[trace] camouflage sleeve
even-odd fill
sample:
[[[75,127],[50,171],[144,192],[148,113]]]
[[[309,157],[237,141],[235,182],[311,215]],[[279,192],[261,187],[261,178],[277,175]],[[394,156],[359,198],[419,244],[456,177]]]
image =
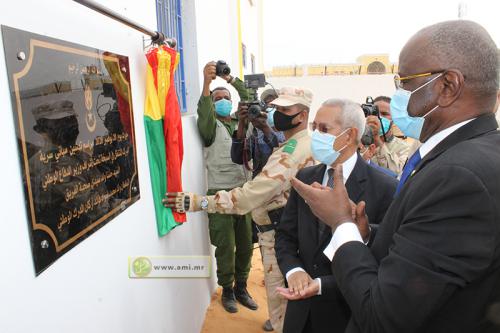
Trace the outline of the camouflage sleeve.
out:
[[[407,144],[403,142],[398,142],[390,148],[385,144],[378,148],[374,157],[372,161],[380,166],[388,169],[394,172],[399,175],[401,174],[403,168],[408,157],[409,148]]]
[[[292,158],[292,155],[284,152],[281,149],[274,152],[271,156],[260,174],[253,179],[242,186],[228,191],[219,191],[213,196],[208,197],[209,201],[209,205],[208,212],[211,213],[215,212],[229,214],[246,214],[259,207],[261,207],[267,203],[274,197],[290,189],[290,180],[296,173],[299,167],[299,163]]]

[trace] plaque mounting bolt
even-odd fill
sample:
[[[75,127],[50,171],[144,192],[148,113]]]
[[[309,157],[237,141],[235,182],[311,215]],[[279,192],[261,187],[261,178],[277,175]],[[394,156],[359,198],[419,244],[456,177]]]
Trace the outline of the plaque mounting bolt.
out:
[[[41,247],[44,249],[50,248],[49,247],[49,242],[47,240],[43,240],[41,243]]]
[[[26,59],[26,54],[22,51],[21,51],[17,53],[17,59],[20,60],[21,60],[21,61]]]

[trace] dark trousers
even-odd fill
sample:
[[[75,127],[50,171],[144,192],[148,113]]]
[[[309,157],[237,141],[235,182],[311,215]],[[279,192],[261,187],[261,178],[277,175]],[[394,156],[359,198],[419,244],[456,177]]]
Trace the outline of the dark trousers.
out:
[[[211,243],[216,247],[215,254],[217,265],[217,272],[218,284],[223,287],[232,287],[234,281],[246,281],[248,277],[251,265],[251,260],[253,251],[251,218],[247,215],[230,215],[229,214],[208,214],[209,220],[209,228]]]

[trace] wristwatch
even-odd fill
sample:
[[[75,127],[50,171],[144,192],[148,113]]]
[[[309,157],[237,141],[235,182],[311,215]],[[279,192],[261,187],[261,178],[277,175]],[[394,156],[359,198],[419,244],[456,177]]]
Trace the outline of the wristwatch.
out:
[[[200,202],[200,206],[203,211],[204,209],[204,211],[208,209],[208,199],[207,197],[203,197]]]

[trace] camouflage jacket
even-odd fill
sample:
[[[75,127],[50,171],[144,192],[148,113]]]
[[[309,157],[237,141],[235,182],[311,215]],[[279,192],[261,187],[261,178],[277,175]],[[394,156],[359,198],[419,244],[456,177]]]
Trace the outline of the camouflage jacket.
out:
[[[235,188],[229,191],[219,191],[214,195],[208,197],[209,204],[208,209],[209,213],[241,214],[242,215],[251,212],[253,220],[258,224],[262,225],[271,224],[267,212],[282,207],[286,204],[289,194],[291,186],[290,180],[301,169],[315,164],[314,160],[311,155],[310,146],[310,139],[306,129],[293,136],[271,154],[261,173],[252,180],[246,183],[241,187]]]
[[[371,162],[388,169],[400,175],[406,162],[408,158],[409,150],[409,145],[403,140],[394,136],[392,140],[377,148],[375,155],[372,157]]]

